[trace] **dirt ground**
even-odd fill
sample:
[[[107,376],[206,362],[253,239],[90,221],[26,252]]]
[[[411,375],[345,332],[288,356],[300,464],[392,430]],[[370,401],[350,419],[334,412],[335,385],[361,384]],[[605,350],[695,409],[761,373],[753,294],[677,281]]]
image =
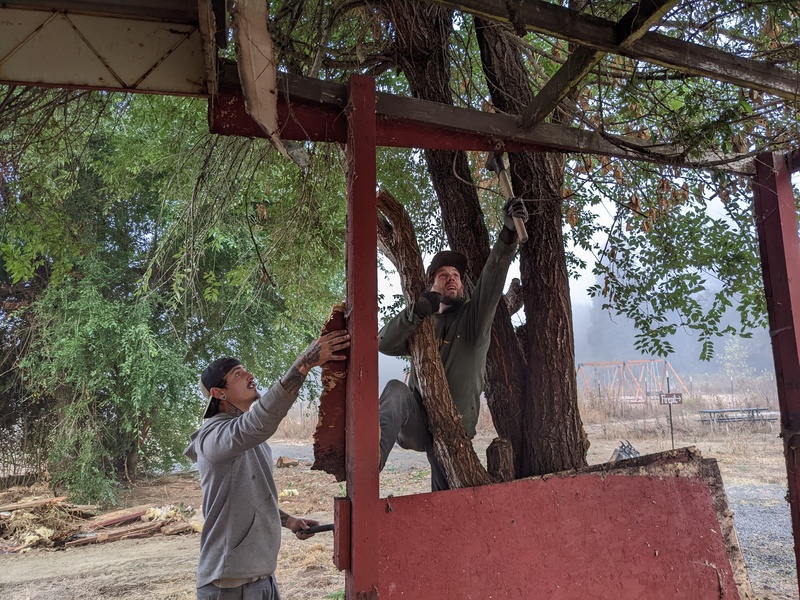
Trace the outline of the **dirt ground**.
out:
[[[194,533],[168,537],[160,536],[59,550],[34,550],[26,553],[0,555],[0,598],[7,600],[67,598],[189,599],[195,597],[195,571],[199,548],[199,535]],[[675,447],[696,445],[705,457],[717,457],[727,489],[744,491],[749,496],[738,505],[727,493],[739,528],[739,512],[758,515],[747,538],[739,533],[757,599],[782,600],[798,598],[787,506],[774,498],[784,492],[786,477],[780,441],[773,431],[747,431],[676,434]],[[343,597],[344,577],[332,564],[333,541],[331,533],[322,533],[303,543],[285,529],[277,576],[285,600],[314,600]],[[301,460],[301,465],[275,470],[276,485],[286,496],[281,498],[282,508],[293,515],[313,517],[323,523],[332,523],[333,497],[344,495],[344,486],[326,474],[310,470],[311,450],[308,442],[278,440],[272,444],[275,457],[286,456]],[[182,503],[199,508],[201,495],[195,472],[162,477],[136,486],[125,494],[122,506],[135,506],[152,503],[162,505]],[[429,491],[429,472],[423,455],[395,449],[381,477],[381,495],[399,495]],[[588,428],[592,444],[589,463],[606,462],[621,439],[629,439],[642,454],[670,449],[669,434],[637,436],[637,431],[626,425],[622,430],[610,425]],[[492,437],[480,436],[475,444],[481,457]],[[776,533],[772,534],[760,522],[776,522]],[[771,510],[782,509],[777,519]],[[763,492],[769,488],[773,494],[767,498]],[[788,538],[777,539],[788,531]]]

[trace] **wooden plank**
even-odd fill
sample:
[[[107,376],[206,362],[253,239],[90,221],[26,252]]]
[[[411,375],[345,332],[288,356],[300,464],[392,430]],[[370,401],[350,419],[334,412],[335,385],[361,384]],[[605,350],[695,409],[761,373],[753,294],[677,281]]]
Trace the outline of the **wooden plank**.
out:
[[[47,498],[21,502],[14,503],[0,506],[0,511],[6,511],[25,510],[49,504],[54,504],[59,503],[67,499],[66,495],[61,497]]]
[[[575,12],[552,3],[541,0],[527,0],[517,6],[516,17],[528,30],[550,35],[603,51],[653,63],[686,73],[702,76],[775,95],[791,101],[797,101],[800,96],[800,82],[792,71],[777,67],[769,63],[751,60],[701,45],[674,39],[658,33],[648,33],[627,48],[619,48],[616,25],[613,21]],[[504,22],[510,21],[504,0],[430,0],[435,4]]]
[[[709,152],[695,160],[684,157],[685,147],[644,143],[641,139],[610,135],[601,136],[588,130],[541,122],[530,131],[519,131],[520,117],[461,108],[425,100],[378,93],[376,97],[377,124],[376,141],[380,146],[470,150],[539,151],[544,149],[601,155],[693,168],[707,166],[712,163],[719,169],[733,173],[751,175],[754,171],[752,158]],[[279,94],[279,124],[282,139],[336,142],[346,142],[344,111],[344,85],[298,76],[280,75],[278,83]],[[265,135],[244,109],[241,90],[232,86],[237,81],[230,73],[228,66],[218,94],[209,105],[209,126],[212,133],[260,137]]]
[[[132,525],[112,531],[106,531],[92,534],[69,541],[65,543],[65,547],[71,547],[122,540],[151,535],[157,531],[163,526],[163,522],[159,521],[137,524]]]
[[[649,29],[657,25],[672,8],[680,2],[680,0],[642,0],[622,17],[615,26],[618,42],[618,46],[622,49],[629,49],[637,41],[647,33]]]
[[[714,161],[723,170],[741,174],[754,174],[752,159],[714,153],[707,153],[696,161],[683,156],[686,149],[680,146],[669,146],[647,143],[637,138],[607,134],[602,136],[587,130],[547,123],[540,123],[530,131],[519,131],[520,118],[509,115],[485,112],[451,106],[430,101],[378,93],[376,103],[380,127],[383,120],[394,120],[405,125],[416,124],[422,126],[415,131],[417,137],[435,135],[432,128],[480,136],[494,143],[494,149],[505,149],[506,142],[564,151],[602,155],[696,168],[699,163]],[[379,145],[386,141],[379,127],[378,136]]]
[[[601,60],[607,53],[580,46],[573,51],[567,60],[522,111],[522,121],[520,125],[520,130],[527,131],[540,122],[556,108],[572,89],[576,87]]]
[[[217,52],[216,35],[217,29],[215,12],[211,0],[197,0],[199,28],[202,44],[202,49],[206,75],[206,89],[209,95],[213,96],[217,91],[218,87],[217,70],[217,63],[216,56]]]
[[[277,150],[289,158],[279,136],[277,106],[277,59],[275,59],[273,43],[267,27],[268,19],[268,3],[261,0],[237,0],[233,13],[233,33],[238,61],[238,68],[247,112],[261,128]]]
[[[800,279],[796,276],[800,268],[800,239],[798,235],[798,217],[789,169],[784,155],[767,153],[759,156],[756,162],[757,175],[753,185],[755,214],[776,376],[776,381],[781,418],[781,428],[788,478],[788,498],[790,506],[797,569],[800,574]]]
[[[606,52],[591,49],[584,46],[580,46],[575,49],[567,60],[522,112],[521,130],[528,130],[551,113],[566,95],[581,82],[586,75],[598,64]],[[619,48],[628,49],[665,15],[680,0],[641,0],[625,14],[615,26]]]
[[[3,8],[13,8],[33,10],[58,11],[95,16],[136,19],[141,20],[160,21],[181,24],[197,25],[198,19],[196,0],[171,0],[167,2],[160,0],[9,0],[2,3]]]
[[[216,26],[215,41],[218,48],[223,50],[228,48],[228,19],[227,4],[226,0],[211,0],[214,16]]]
[[[350,315],[348,322],[352,342],[347,374],[346,417],[346,447],[347,493],[351,503],[350,550],[351,565],[346,574],[346,597],[362,600],[377,600],[378,563],[379,457],[377,310],[377,210],[375,198],[376,182],[376,137],[374,80],[363,76],[352,76],[348,84],[349,99],[346,114],[348,126],[348,139],[346,148],[348,205],[347,220],[347,304]]]
[[[173,535],[193,531],[191,524],[185,521],[179,521],[164,525],[162,523],[161,533],[166,536]]]
[[[85,519],[93,518],[96,517],[100,509],[100,505],[65,505],[62,507],[64,511],[71,515]]]
[[[91,531],[97,529],[132,521],[137,519],[146,514],[146,512],[157,505],[144,505],[135,507],[122,509],[100,515],[90,520],[82,531]]]

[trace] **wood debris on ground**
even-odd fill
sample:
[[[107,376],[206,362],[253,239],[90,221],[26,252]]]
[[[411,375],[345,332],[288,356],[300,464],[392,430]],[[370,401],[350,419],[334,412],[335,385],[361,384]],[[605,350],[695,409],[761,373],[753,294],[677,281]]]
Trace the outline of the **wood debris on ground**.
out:
[[[177,505],[161,506],[150,504],[100,513],[99,507],[71,504],[66,496],[55,497],[41,490],[25,489],[39,494],[19,497],[10,503],[7,498],[0,500],[0,554],[23,552],[35,548],[61,549],[84,545],[159,535],[170,535],[200,531],[202,527],[201,517],[191,506]]]

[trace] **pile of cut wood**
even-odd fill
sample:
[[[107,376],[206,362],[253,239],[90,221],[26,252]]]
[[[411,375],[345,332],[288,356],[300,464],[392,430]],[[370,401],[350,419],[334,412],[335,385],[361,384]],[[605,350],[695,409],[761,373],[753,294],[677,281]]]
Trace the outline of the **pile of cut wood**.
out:
[[[40,496],[25,498],[13,503],[0,506],[0,554],[25,551],[34,548],[65,548],[156,535],[171,535],[201,531],[202,523],[192,507],[181,504],[161,507],[154,505],[143,505],[99,514],[99,506],[77,505],[67,502],[67,497],[52,497]]]

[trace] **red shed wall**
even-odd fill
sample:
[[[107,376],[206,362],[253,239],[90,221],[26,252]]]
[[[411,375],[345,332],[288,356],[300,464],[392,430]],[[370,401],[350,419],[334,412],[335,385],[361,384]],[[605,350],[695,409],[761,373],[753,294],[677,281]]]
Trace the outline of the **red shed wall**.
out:
[[[583,475],[518,481],[489,486],[384,499],[380,527],[380,559],[379,590],[381,599],[549,599],[574,599],[655,600],[739,598],[710,490],[702,479]]]

